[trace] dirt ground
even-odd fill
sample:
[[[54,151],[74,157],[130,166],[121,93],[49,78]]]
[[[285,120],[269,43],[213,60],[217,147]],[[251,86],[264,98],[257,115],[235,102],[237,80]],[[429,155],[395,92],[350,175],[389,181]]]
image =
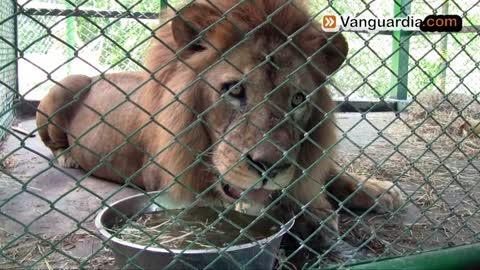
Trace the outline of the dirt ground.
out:
[[[337,161],[351,173],[366,177],[372,176],[378,179],[396,181],[409,201],[396,215],[353,214],[343,213],[340,224],[343,240],[359,249],[366,250],[374,258],[411,254],[415,252],[466,244],[480,241],[480,186],[480,162],[478,158],[480,145],[476,139],[464,140],[461,134],[455,135],[446,132],[425,136],[421,127],[417,129],[411,127],[413,121],[403,114],[397,116],[393,113],[339,113],[337,115],[339,131],[342,136]],[[114,262],[112,254],[101,246],[101,242],[95,233],[93,222],[96,213],[102,206],[102,200],[113,201],[138,192],[129,188],[118,191],[118,185],[96,179],[92,177],[83,177],[82,170],[60,169],[48,161],[51,154],[36,137],[31,139],[16,133],[9,136],[0,149],[0,154],[7,157],[1,166],[3,171],[8,171],[14,178],[0,173],[0,247],[4,250],[0,257],[0,269],[22,268],[29,265],[35,268],[76,268],[80,266],[96,269],[110,268]],[[348,263],[355,258],[336,258],[334,253],[326,252],[322,265],[326,262]],[[35,129],[33,119],[23,119],[17,123],[27,130]]]
[[[339,122],[344,130],[352,129],[347,136],[351,141],[342,145],[344,150],[339,163],[348,167],[349,172],[366,177],[372,176],[380,180],[396,181],[407,197],[409,206],[395,217],[374,215],[362,218],[362,223],[355,226],[357,218],[345,214],[341,223],[342,231],[347,232],[345,239],[357,246],[364,246],[378,257],[407,255],[415,252],[480,242],[480,161],[478,157],[480,150],[480,140],[475,135],[466,137],[459,127],[460,121],[448,121],[448,117],[431,120],[419,119],[411,114],[380,113],[371,115],[364,119],[358,114],[345,116]],[[368,129],[376,130],[375,134],[367,135],[363,132]],[[364,150],[354,151],[356,144]],[[361,125],[353,127],[358,121],[363,121]]]

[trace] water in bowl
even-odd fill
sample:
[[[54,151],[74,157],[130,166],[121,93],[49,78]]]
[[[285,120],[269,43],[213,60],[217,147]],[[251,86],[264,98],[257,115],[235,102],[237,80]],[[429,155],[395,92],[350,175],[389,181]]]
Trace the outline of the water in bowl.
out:
[[[136,244],[151,247],[155,247],[173,249],[208,249],[223,248],[235,245],[247,244],[271,236],[280,230],[280,226],[274,221],[267,217],[259,217],[247,215],[236,211],[231,210],[224,213],[224,209],[214,209],[207,207],[198,207],[186,210],[181,209],[158,211],[159,212],[146,213],[129,222],[122,221],[118,222],[109,230],[112,234],[121,239]]]

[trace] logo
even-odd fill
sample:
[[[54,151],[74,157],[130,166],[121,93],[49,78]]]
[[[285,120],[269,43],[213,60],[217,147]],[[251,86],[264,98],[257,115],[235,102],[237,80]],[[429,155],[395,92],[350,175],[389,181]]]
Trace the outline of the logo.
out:
[[[337,23],[336,19],[337,19],[335,15],[324,15],[323,18],[322,23],[322,27],[325,29],[335,29],[337,25]]]
[[[347,31],[375,32],[382,31],[396,31],[401,30],[405,31],[442,32],[457,32],[462,30],[462,18],[457,15],[429,15],[425,17],[411,16],[391,18],[387,17],[357,17],[350,15],[341,15],[343,16],[328,14],[330,15],[323,15],[321,28],[327,32],[335,32],[340,30]]]
[[[443,32],[458,32],[462,30],[462,18],[457,15],[428,15],[419,26],[420,30],[426,32],[436,32],[434,31]]]

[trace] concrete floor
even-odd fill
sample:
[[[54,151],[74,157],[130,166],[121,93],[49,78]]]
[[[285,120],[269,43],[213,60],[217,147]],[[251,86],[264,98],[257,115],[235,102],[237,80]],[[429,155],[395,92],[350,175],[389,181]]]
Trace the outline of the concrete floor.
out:
[[[38,137],[28,138],[18,133],[14,133],[9,136],[0,149],[1,156],[8,155],[8,170],[14,177],[12,178],[0,172],[0,247],[11,246],[16,249],[17,242],[23,244],[39,237],[50,241],[59,243],[59,248],[68,245],[68,255],[77,258],[83,258],[98,251],[101,247],[101,241],[97,238],[92,236],[91,232],[95,232],[94,221],[96,212],[102,208],[102,200],[112,202],[138,192],[130,188],[119,189],[119,185],[87,176],[83,181],[77,181],[84,175],[82,170],[58,168],[55,163],[50,163],[51,153],[43,144]],[[31,118],[18,121],[22,128],[30,131],[35,129],[35,121]],[[44,264],[36,265],[40,268],[45,268]],[[62,240],[63,236],[68,238]]]
[[[120,190],[117,184],[89,177],[79,181],[83,174],[81,170],[58,168],[55,163],[49,162],[50,152],[41,142],[38,136],[30,139],[15,132],[7,138],[0,150],[3,156],[8,155],[9,169],[15,180],[5,175],[0,176],[0,231],[0,242],[2,246],[7,244],[11,240],[27,231],[33,235],[40,235],[46,239],[53,237],[68,235],[83,241],[69,240],[74,247],[69,249],[67,254],[81,258],[89,255],[99,250],[101,241],[94,237],[82,237],[95,231],[93,222],[96,213],[102,206],[102,200],[109,202],[137,193],[137,191],[127,188]],[[358,152],[359,148],[375,141],[378,135],[376,131],[395,119],[394,113],[373,113],[368,116],[369,121],[362,120],[361,114],[351,113],[342,113],[337,115],[338,124],[344,131],[349,130],[348,139],[343,141],[340,152],[352,154]],[[23,128],[30,131],[35,129],[34,119],[21,119],[17,122]],[[408,216],[415,216],[417,211],[413,208]],[[359,125],[351,130],[349,129],[360,121]]]

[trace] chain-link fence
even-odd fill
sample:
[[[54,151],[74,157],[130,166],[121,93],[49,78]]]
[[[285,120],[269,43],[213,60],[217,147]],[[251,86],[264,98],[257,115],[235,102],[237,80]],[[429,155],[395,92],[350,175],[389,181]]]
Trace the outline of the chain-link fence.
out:
[[[1,4],[1,18],[2,22],[0,25],[0,33],[1,38],[0,43],[0,63],[2,72],[1,75],[0,95],[1,99],[0,104],[0,125],[2,128],[0,131],[0,138],[3,138],[5,134],[5,127],[9,127],[13,120],[13,114],[12,107],[17,87],[16,71],[17,69],[15,45],[16,47],[16,22],[14,18],[15,10],[15,3],[10,1],[6,1]]]
[[[476,267],[480,226],[479,201],[480,105],[478,99],[480,1],[368,1],[210,0],[200,1],[130,0],[86,1],[35,0],[29,1],[4,1],[0,12],[1,132],[8,134],[0,147],[1,168],[0,209],[0,268],[83,268],[108,269],[117,266],[130,269],[265,269],[269,268],[290,269],[350,266],[354,268],[407,268]],[[431,14],[460,14],[464,28],[458,33],[389,31],[328,33],[322,31],[319,23],[323,15],[332,14],[384,17],[425,16]],[[16,102],[26,99],[32,108],[43,98],[35,117],[17,119],[17,129],[11,130]],[[134,198],[113,205],[118,200],[136,194]]]

